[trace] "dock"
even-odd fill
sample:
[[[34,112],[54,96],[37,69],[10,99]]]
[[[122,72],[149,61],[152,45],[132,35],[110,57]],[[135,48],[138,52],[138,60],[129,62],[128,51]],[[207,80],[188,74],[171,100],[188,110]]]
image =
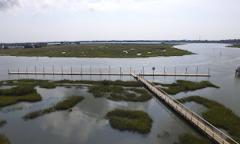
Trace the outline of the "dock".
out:
[[[15,71],[9,71],[8,74],[11,75],[74,75],[85,76],[83,75],[89,76],[87,75],[94,76],[131,76],[131,73],[92,73],[88,72],[90,73],[71,72],[33,72]],[[200,74],[182,73],[154,73],[156,74],[149,73],[145,73],[143,74],[138,74],[141,76],[160,76],[173,77],[171,76],[180,77],[211,77],[211,75],[209,74]]]
[[[181,103],[177,100],[168,95],[168,94],[159,88],[155,87],[154,84],[146,80],[142,77],[138,75],[134,74],[131,74],[135,79],[139,81],[148,89],[159,99],[161,100],[173,110],[182,117],[193,126],[199,130],[215,142],[219,144],[240,144],[237,142],[229,136],[214,126],[197,114],[192,111],[186,107]]]
[[[210,73],[210,69],[207,70],[206,73],[200,72],[198,67],[196,67],[195,72],[191,71],[189,71],[189,67],[185,67],[185,71],[179,71],[175,66],[173,72],[168,71],[167,72],[165,67],[160,69],[161,68],[157,68],[164,71],[160,72],[162,71],[157,71],[155,67],[152,68],[152,72],[147,71],[146,73],[146,67],[143,67],[137,70],[131,67],[127,68],[119,67],[116,69],[109,67],[111,66],[104,68],[94,68],[90,66],[87,68],[80,67],[81,69],[71,67],[67,69],[64,70],[63,67],[57,69],[54,65],[49,71],[49,66],[47,70],[44,66],[39,68],[40,67],[35,66],[34,69],[29,69],[29,67],[26,67],[26,69],[20,69],[12,70],[8,69],[8,74],[11,75],[78,75],[82,76],[86,75],[95,76],[131,76],[132,73],[137,74],[141,76],[160,76],[173,77],[171,76],[180,77],[211,77]]]

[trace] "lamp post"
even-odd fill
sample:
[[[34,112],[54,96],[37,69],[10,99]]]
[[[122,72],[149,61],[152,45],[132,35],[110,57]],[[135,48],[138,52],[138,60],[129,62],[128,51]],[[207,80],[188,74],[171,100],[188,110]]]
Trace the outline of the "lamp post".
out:
[[[153,76],[155,75],[154,72],[155,74],[155,69],[157,68],[153,67],[152,66]]]

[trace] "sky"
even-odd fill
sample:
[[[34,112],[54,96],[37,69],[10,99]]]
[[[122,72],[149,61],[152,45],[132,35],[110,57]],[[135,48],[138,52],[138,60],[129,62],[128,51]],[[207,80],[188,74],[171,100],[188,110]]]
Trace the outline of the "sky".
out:
[[[5,42],[28,42],[61,41],[96,40],[180,40],[185,39],[196,40],[200,39],[205,40],[236,39],[240,38],[240,0],[0,0],[0,43]]]

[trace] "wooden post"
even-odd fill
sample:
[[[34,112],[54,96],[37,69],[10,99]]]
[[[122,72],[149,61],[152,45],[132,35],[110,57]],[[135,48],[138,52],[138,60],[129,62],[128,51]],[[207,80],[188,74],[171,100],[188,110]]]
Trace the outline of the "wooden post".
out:
[[[111,67],[109,65],[108,69],[108,73],[110,76],[111,71]]]
[[[82,64],[81,66],[81,76],[82,74]]]
[[[210,75],[210,68],[208,68],[208,75]]]
[[[102,75],[102,72],[100,67],[99,70],[100,75]]]
[[[145,71],[144,66],[143,68],[143,77],[145,73]]]
[[[90,65],[90,75],[92,75],[92,67]]]
[[[122,75],[122,67],[120,67],[120,75]]]
[[[164,76],[166,74],[166,70],[164,66]]]
[[[71,66],[71,76],[73,74],[73,70]]]
[[[197,65],[196,72],[197,76],[198,74],[198,69],[199,69]]]
[[[62,76],[63,74],[63,65],[61,68]]]
[[[186,74],[188,73],[188,67],[186,67],[185,75]]]
[[[43,65],[43,74],[45,74],[45,69]]]
[[[8,75],[10,72],[8,68],[8,70]]]
[[[54,76],[54,64],[52,67],[52,72]]]

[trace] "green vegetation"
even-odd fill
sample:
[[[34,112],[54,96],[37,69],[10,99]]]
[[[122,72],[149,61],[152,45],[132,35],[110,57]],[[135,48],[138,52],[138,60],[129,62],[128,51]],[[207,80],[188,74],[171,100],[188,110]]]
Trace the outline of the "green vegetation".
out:
[[[73,81],[67,80],[55,81],[41,80],[27,79],[24,79],[20,80],[16,80],[0,81],[1,84],[13,86],[15,87],[8,89],[0,89],[0,107],[3,107],[11,105],[16,104],[19,102],[34,102],[41,101],[41,97],[34,88],[34,87],[38,86],[42,88],[54,88],[58,85],[67,84],[84,84],[95,85],[97,86],[92,86],[93,88],[91,89],[104,85],[104,87],[110,86],[110,88],[116,88],[117,89],[122,86],[131,87],[137,87],[142,86],[142,84],[136,81],[119,81],[121,80],[113,81],[81,81]],[[113,93],[107,98],[114,100],[142,101],[146,101],[150,99],[151,97],[148,93],[147,91],[138,89],[130,88],[132,89],[126,89],[120,88],[120,94]],[[100,91],[101,95],[103,93],[101,89],[99,89],[94,93],[96,93]],[[112,90],[115,91],[115,89]]]
[[[19,86],[24,85],[25,88],[27,86],[25,85],[38,86],[41,88],[44,88],[51,89],[56,87],[56,83],[54,81],[42,80],[26,79],[23,79],[19,80],[15,80],[1,81],[7,83],[9,85],[17,85]]]
[[[84,99],[84,97],[78,96],[71,96],[69,97],[68,97],[64,100],[59,102],[55,105],[52,107],[45,109],[33,112],[30,113],[24,116],[24,118],[25,120],[37,118],[37,117],[50,113],[58,111],[62,111],[71,109],[73,107],[77,104]]]
[[[39,87],[42,88],[51,89],[56,88],[56,86],[55,82],[52,82],[45,80],[43,81],[38,82]]]
[[[36,92],[36,91],[32,85],[21,85],[8,89],[0,89],[0,96],[14,96],[12,95],[17,96],[21,96]]]
[[[205,106],[208,108],[208,111],[207,111],[203,113],[203,117],[208,121],[217,127],[221,128],[225,130],[231,135],[233,136],[233,138],[239,142],[240,142],[240,117],[239,117],[231,110],[227,108],[221,104],[211,100],[198,96],[192,96],[186,98],[180,99],[180,102],[184,103],[192,101]]]
[[[96,85],[94,84],[103,85],[116,85],[130,87],[136,87],[143,86],[142,84],[137,81],[120,81],[122,80],[110,81],[106,80],[102,81],[96,81],[80,80],[73,81],[69,80],[59,80],[61,81],[56,81],[57,86],[58,85],[65,84],[85,84]]]
[[[35,86],[26,84],[27,85],[19,85],[15,87],[8,89],[0,89],[0,107],[3,107],[15,104],[19,102],[34,102],[41,101],[41,97],[34,88],[34,87]]]
[[[233,44],[227,47],[236,48],[240,48],[240,44]]]
[[[20,80],[16,80],[0,81],[0,83],[6,83],[8,85],[24,85],[28,84],[29,85],[38,86],[42,88],[54,88],[58,85],[67,84],[88,84],[92,85],[97,84],[114,85],[118,85],[132,87],[137,87],[142,86],[142,84],[136,81],[120,81],[122,80],[111,81],[105,80],[101,81],[97,81],[81,80],[66,80],[52,81],[44,80],[26,79],[22,79]]]
[[[211,142],[207,139],[203,138],[199,138],[193,135],[189,134],[182,134],[184,135],[180,135],[179,138],[179,144],[211,144]]]
[[[190,52],[185,50],[181,50],[173,47],[173,45],[163,44],[82,44],[80,45],[63,45],[49,46],[41,48],[23,49],[0,49],[0,55],[22,56],[38,56],[59,57],[99,57],[120,58],[128,58],[147,57],[168,56],[179,56],[193,54]]]
[[[152,120],[147,113],[140,111],[133,111],[117,109],[107,113],[106,118],[109,119],[110,125],[114,128],[123,131],[127,130],[128,131],[137,132],[142,134],[146,134],[150,132],[151,130],[152,124]]]
[[[179,93],[181,92],[194,91],[196,90],[205,88],[210,87],[215,88],[219,88],[219,87],[215,85],[208,81],[195,82],[182,80],[177,80],[176,83],[168,84],[160,84],[163,86],[168,88],[163,88],[163,90],[169,94],[170,94],[174,95]]]
[[[0,144],[10,144],[10,142],[6,136],[0,134]]]
[[[133,88],[125,88],[121,86],[117,85],[110,85],[107,83],[103,83],[105,84],[94,85],[90,87],[89,88],[89,92],[93,94],[96,97],[105,97],[110,100],[119,101],[127,101],[138,102],[142,102],[147,101],[152,98],[150,94],[145,89]]]

